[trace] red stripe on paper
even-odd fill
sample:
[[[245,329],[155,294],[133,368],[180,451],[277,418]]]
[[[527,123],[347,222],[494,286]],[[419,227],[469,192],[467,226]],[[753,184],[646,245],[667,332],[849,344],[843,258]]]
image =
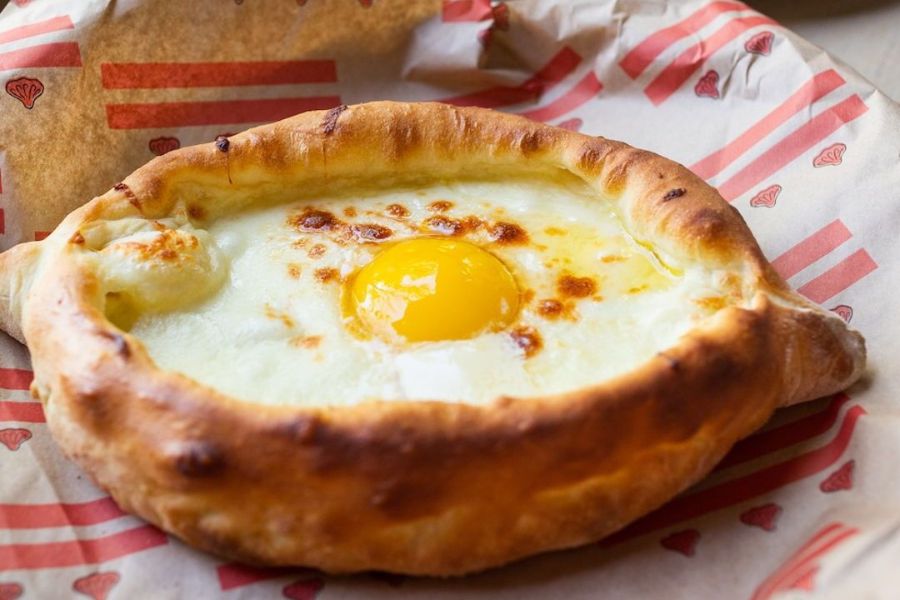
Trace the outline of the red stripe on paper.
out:
[[[225,591],[252,584],[261,581],[269,580],[288,575],[297,575],[317,572],[300,567],[274,567],[270,568],[249,566],[239,563],[229,563],[217,566],[217,575],[221,591]]]
[[[136,528],[98,538],[45,543],[0,545],[0,570],[53,568],[89,564],[97,564],[148,549],[167,544],[169,538],[161,531],[149,524]]]
[[[78,44],[74,42],[61,42],[39,45],[11,51],[0,54],[0,71],[24,68],[57,67],[81,67],[82,63]]]
[[[834,439],[822,447],[746,475],[700,491],[675,498],[660,509],[644,517],[623,530],[600,542],[604,545],[613,545],[662,528],[740,503],[820,472],[835,463],[845,451],[852,437],[858,418],[866,412],[861,406],[856,405],[848,410]]]
[[[534,120],[544,122],[557,118],[579,107],[597,96],[603,88],[602,84],[597,78],[595,73],[591,72],[583,78],[570,90],[544,107],[520,113],[521,115]]]
[[[773,260],[771,264],[774,268],[783,278],[788,279],[828,254],[850,239],[852,235],[848,228],[838,219],[830,223],[794,246]]]
[[[219,101],[155,103],[141,104],[111,104],[106,106],[107,119],[110,129],[168,128],[172,127],[272,122],[309,110],[325,109],[340,105],[340,98],[336,96],[315,97]]]
[[[236,62],[192,63],[101,63],[101,76],[103,87],[109,89],[187,88],[320,83],[331,83],[337,80],[335,63],[331,60],[298,60],[292,61]]]
[[[825,409],[779,427],[753,435],[737,443],[721,462],[717,465],[716,470],[727,468],[797,444],[822,434],[830,429],[837,420],[840,410],[849,399],[846,394],[840,393],[835,396]]]
[[[817,569],[811,563],[818,558],[860,531],[855,528],[851,528],[839,523],[832,523],[822,529],[797,551],[779,568],[757,587],[751,600],[768,600],[775,592],[789,589],[794,584],[804,575],[810,574],[810,570]]]
[[[499,86],[478,92],[447,98],[439,101],[446,103],[461,106],[477,106],[493,108],[537,100],[541,95],[558,84],[567,76],[573,72],[581,62],[581,57],[570,48],[566,47],[561,50],[541,69],[533,76],[518,86]]]
[[[619,63],[622,69],[633,79],[637,78],[659,55],[669,47],[678,41],[698,31],[710,23],[719,16],[728,12],[747,10],[747,6],[741,2],[717,1],[709,4],[696,11],[678,23],[655,32],[632,49]]]
[[[0,368],[0,388],[12,390],[28,390],[33,379],[33,373],[31,370],[8,368]]]
[[[39,402],[24,402],[0,401],[0,422],[17,422],[40,423],[46,422],[42,404]]]
[[[800,287],[797,291],[816,303],[823,303],[849,287],[868,274],[877,269],[877,264],[865,250],[861,249],[855,252],[827,271]]]
[[[858,95],[853,95],[818,115],[777,143],[724,183],[718,188],[721,195],[727,200],[732,201],[797,158],[844,125],[863,115],[869,109]]]
[[[475,22],[487,19],[491,14],[491,0],[444,0],[442,4],[442,21],[447,22]]]
[[[697,43],[684,51],[658,75],[647,86],[644,91],[653,104],[658,106],[676,92],[702,65],[710,56],[743,33],[752,28],[762,25],[778,25],[772,18],[759,15],[735,19],[727,23],[708,38]]]
[[[833,69],[818,74],[802,86],[785,101],[727,145],[691,166],[691,170],[700,177],[708,179],[722,171],[792,116],[809,107],[815,102],[844,84],[845,80]]]
[[[4,31],[0,32],[0,43],[10,42],[52,32],[70,29],[74,29],[74,25],[69,16],[60,16],[38,22],[20,26]]]
[[[94,525],[127,515],[115,503],[109,496],[92,501],[79,503],[33,504],[0,504],[0,528],[11,529],[31,529],[49,527],[76,526]]]

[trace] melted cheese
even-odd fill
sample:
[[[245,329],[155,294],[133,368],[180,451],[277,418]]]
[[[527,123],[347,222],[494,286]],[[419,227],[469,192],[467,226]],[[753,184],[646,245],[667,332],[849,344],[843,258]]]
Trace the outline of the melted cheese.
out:
[[[699,265],[663,266],[654,254],[631,240],[608,205],[580,184],[536,179],[431,184],[413,189],[373,189],[331,197],[316,197],[230,216],[211,223],[207,231],[190,234],[205,250],[189,249],[208,270],[207,279],[216,282],[201,300],[184,292],[182,305],[138,306],[135,318],[124,320],[161,367],[180,372],[237,398],[267,404],[345,405],[370,400],[434,400],[483,404],[501,395],[528,396],[550,394],[585,387],[626,372],[653,357],[721,306],[716,274]],[[423,235],[435,235],[434,216],[456,222],[477,216],[483,226],[457,232],[461,238],[482,245],[506,263],[524,294],[518,318],[507,330],[483,333],[471,339],[394,345],[353,332],[342,309],[344,281],[370,261],[386,244]],[[527,233],[527,242],[499,243],[491,233],[491,223],[515,223]],[[328,211],[341,226],[317,227],[323,220],[305,222],[300,216],[311,210]],[[361,237],[353,224],[378,225],[378,239]],[[108,269],[116,278],[115,294],[128,294],[129,280]],[[184,236],[193,231],[189,223],[169,223]],[[190,273],[196,287],[206,286],[194,269]],[[513,332],[529,332],[531,346]],[[435,210],[438,199],[453,205]],[[175,280],[182,290],[189,290],[182,278]]]

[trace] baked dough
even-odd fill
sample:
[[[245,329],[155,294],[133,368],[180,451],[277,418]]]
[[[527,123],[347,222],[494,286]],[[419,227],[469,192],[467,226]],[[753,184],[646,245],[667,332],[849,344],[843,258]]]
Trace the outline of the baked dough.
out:
[[[677,163],[614,141],[581,135],[488,110],[440,105],[380,102],[309,113],[157,158],[71,215],[44,241],[20,245],[0,256],[0,325],[30,348],[35,375],[31,393],[43,402],[52,436],[121,506],[199,548],[253,564],[313,566],[330,572],[377,570],[426,575],[458,575],[496,566],[539,552],[596,541],[655,508],[705,475],[736,441],[760,427],[778,407],[819,397],[847,387],[861,375],[865,360],[864,340],[840,319],[792,292],[766,261],[741,217],[708,186]],[[612,210],[632,239],[676,265],[703,267],[726,298],[667,346],[619,372],[567,390],[466,401],[400,398],[331,402],[329,388],[312,389],[322,401],[286,402],[235,397],[175,370],[159,368],[140,337],[128,332],[132,319],[117,313],[117,289],[129,289],[130,310],[164,312],[174,306],[189,312],[233,282],[212,233],[217,223],[335,189],[463,180],[475,173],[540,173],[576,179]]]

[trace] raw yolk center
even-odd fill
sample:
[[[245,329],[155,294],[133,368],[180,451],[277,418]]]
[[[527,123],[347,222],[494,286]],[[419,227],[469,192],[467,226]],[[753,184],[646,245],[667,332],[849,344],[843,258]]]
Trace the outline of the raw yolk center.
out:
[[[399,243],[381,252],[352,279],[349,286],[349,310],[367,331],[391,343],[400,340],[412,342],[467,339],[487,330],[499,330],[510,324],[516,316],[519,303],[519,292],[515,279],[503,263],[491,253],[471,243],[437,238],[419,238]]]

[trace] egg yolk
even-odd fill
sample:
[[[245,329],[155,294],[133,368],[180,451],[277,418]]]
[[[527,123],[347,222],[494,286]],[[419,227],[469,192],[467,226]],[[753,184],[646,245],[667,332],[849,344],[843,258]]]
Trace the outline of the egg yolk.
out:
[[[467,339],[487,330],[498,330],[510,324],[516,316],[519,304],[519,292],[515,279],[507,268],[497,257],[478,246],[466,242],[436,238],[419,238],[398,243],[380,253],[349,282],[347,309],[367,331],[389,342],[403,341],[414,342]]]

